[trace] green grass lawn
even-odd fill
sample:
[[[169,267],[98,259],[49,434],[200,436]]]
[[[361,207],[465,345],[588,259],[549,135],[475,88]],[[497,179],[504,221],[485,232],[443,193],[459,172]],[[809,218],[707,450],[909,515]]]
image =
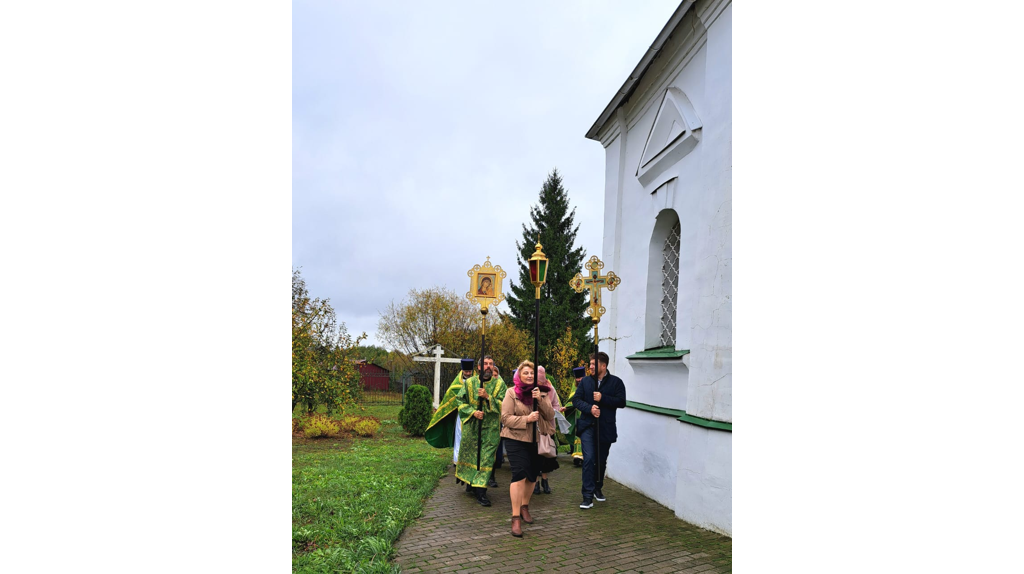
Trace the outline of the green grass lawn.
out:
[[[381,429],[374,438],[298,440],[293,442],[293,571],[301,572],[400,572],[392,562],[393,545],[405,527],[420,515],[424,503],[446,471],[451,459],[451,449],[434,449],[421,437],[408,437],[396,420],[400,406],[359,406],[347,408],[347,414],[375,416],[381,420]]]

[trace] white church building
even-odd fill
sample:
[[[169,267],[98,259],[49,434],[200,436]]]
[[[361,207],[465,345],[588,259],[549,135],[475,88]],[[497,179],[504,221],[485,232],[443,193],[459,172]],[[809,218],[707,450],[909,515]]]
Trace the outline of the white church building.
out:
[[[619,437],[609,456],[607,476],[671,508],[682,520],[732,536],[731,231],[732,103],[731,0],[684,1],[585,136],[603,144],[606,153],[603,252],[605,271],[613,271],[623,280],[615,290],[602,295],[609,312],[601,319],[601,349],[610,355],[610,371],[625,381],[629,402],[617,415]]]

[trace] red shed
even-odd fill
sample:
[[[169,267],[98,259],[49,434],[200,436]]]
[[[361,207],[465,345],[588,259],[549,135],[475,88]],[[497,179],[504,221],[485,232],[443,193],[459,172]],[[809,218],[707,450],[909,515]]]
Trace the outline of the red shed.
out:
[[[364,359],[356,362],[361,375],[363,389],[368,390],[372,390],[387,391],[389,388],[390,372],[386,369],[374,364],[368,362]]]

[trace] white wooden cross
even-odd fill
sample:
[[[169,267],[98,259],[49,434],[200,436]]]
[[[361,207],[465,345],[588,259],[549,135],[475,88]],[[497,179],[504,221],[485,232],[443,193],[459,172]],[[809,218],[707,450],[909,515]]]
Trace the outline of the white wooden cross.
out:
[[[460,363],[462,359],[456,358],[441,358],[444,352],[441,346],[437,345],[433,351],[433,357],[414,357],[413,360],[419,362],[434,362],[434,391],[433,406],[435,409],[439,407],[440,376],[441,372],[440,367],[442,362],[447,363]]]

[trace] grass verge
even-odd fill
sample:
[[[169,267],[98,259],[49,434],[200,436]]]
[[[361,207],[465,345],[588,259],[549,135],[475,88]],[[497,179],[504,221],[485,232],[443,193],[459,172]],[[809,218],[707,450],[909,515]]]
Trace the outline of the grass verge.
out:
[[[399,572],[397,565],[392,564],[393,545],[405,527],[421,514],[424,503],[446,471],[451,459],[451,450],[433,448],[421,437],[408,437],[397,421],[398,406],[357,407],[347,409],[348,414],[363,414],[377,416],[382,422],[381,430],[375,438],[300,440],[293,441],[293,570],[297,572]]]

